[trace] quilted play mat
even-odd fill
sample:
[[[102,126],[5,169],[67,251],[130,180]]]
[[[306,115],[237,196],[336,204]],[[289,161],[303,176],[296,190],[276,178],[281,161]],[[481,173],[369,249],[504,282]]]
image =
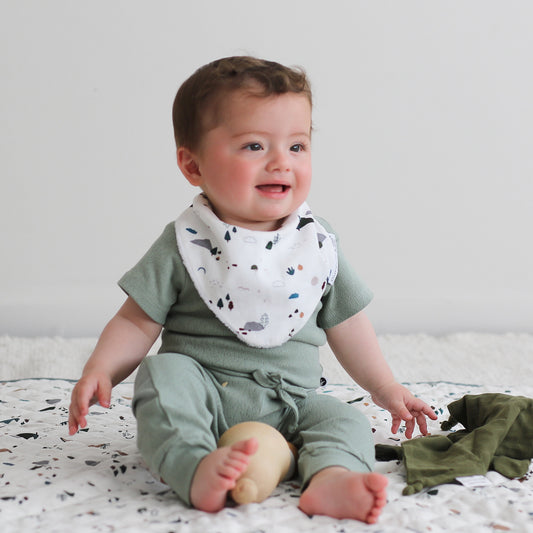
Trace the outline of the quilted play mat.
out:
[[[88,427],[71,438],[68,434],[67,421],[70,396],[74,380],[46,378],[12,379],[0,382],[0,529],[3,533],[27,531],[61,532],[66,531],[86,532],[130,531],[169,532],[324,532],[447,532],[451,531],[492,532],[508,531],[525,533],[533,531],[533,468],[518,479],[509,479],[491,470],[484,478],[427,488],[410,496],[401,495],[406,483],[405,466],[399,461],[378,462],[376,469],[389,478],[388,503],[376,525],[368,525],[348,520],[336,520],[325,517],[308,517],[297,508],[300,488],[297,480],[282,483],[264,503],[240,506],[230,505],[218,513],[209,514],[185,507],[165,485],[152,477],[135,446],[136,426],[131,410],[132,382],[125,382],[114,388],[111,408],[91,407]],[[436,380],[409,383],[410,389],[433,406],[440,420],[429,425],[432,434],[443,433],[439,423],[448,418],[447,405],[465,395],[492,392],[533,397],[533,388],[523,379],[515,385],[498,384],[499,378],[495,371],[493,384],[468,384],[458,375],[458,381]],[[347,383],[333,384],[330,379],[321,392],[335,396],[364,412],[371,422],[376,443],[400,444],[405,437],[391,435],[389,415],[372,403],[367,393],[355,385]]]

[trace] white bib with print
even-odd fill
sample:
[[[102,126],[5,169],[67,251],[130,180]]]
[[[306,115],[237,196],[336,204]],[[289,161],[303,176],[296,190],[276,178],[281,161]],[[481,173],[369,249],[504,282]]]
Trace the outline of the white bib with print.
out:
[[[281,345],[301,330],[316,308],[328,283],[332,284],[336,276],[338,264],[335,238],[315,219],[306,203],[288,217],[280,229],[272,232],[255,231],[224,223],[214,213],[207,198],[200,194],[194,198],[193,203],[175,222],[177,244],[185,266],[202,299],[222,323],[246,344],[256,347],[273,347]]]

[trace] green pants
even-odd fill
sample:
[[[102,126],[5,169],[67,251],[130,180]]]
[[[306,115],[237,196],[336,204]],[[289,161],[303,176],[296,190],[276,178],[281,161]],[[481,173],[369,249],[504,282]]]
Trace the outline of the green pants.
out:
[[[196,469],[201,459],[214,450],[221,435],[235,424],[246,421],[258,421],[274,426],[299,450],[298,469],[304,488],[314,474],[329,466],[342,466],[353,471],[366,472],[372,469],[374,462],[374,445],[369,422],[357,409],[334,398],[292,385],[286,382],[277,374],[258,371],[248,374],[205,368],[188,356],[168,353],[146,358],[139,368],[135,384],[133,407],[138,426],[138,446],[144,459],[153,473],[161,477],[183,501],[190,505],[189,490]]]

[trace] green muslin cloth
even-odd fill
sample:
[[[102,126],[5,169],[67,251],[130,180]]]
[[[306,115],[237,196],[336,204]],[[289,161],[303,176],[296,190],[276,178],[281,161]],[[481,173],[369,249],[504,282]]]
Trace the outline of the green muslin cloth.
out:
[[[489,470],[494,470],[509,478],[521,477],[527,473],[533,453],[533,399],[496,393],[488,393],[477,395],[468,395],[448,405],[450,415],[449,420],[441,423],[441,429],[448,431],[459,422],[466,428],[445,435],[427,436],[404,442],[400,446],[376,445],[376,457],[377,461],[403,460],[406,470],[407,484],[402,493],[407,495],[419,492],[424,488],[452,482],[459,476],[484,475]]]

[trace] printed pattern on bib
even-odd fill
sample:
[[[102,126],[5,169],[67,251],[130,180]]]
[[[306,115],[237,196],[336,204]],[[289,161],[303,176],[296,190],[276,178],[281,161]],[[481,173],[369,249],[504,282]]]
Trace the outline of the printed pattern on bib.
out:
[[[223,223],[214,213],[206,197],[201,194],[194,198],[193,204],[175,222],[176,236],[179,250],[186,268],[202,299],[222,323],[246,344],[257,347],[272,347],[281,345],[292,337],[303,327],[314,311],[328,284],[332,284],[337,274],[337,254],[335,238],[315,219],[306,203],[287,219],[278,231],[269,232],[255,231]]]

